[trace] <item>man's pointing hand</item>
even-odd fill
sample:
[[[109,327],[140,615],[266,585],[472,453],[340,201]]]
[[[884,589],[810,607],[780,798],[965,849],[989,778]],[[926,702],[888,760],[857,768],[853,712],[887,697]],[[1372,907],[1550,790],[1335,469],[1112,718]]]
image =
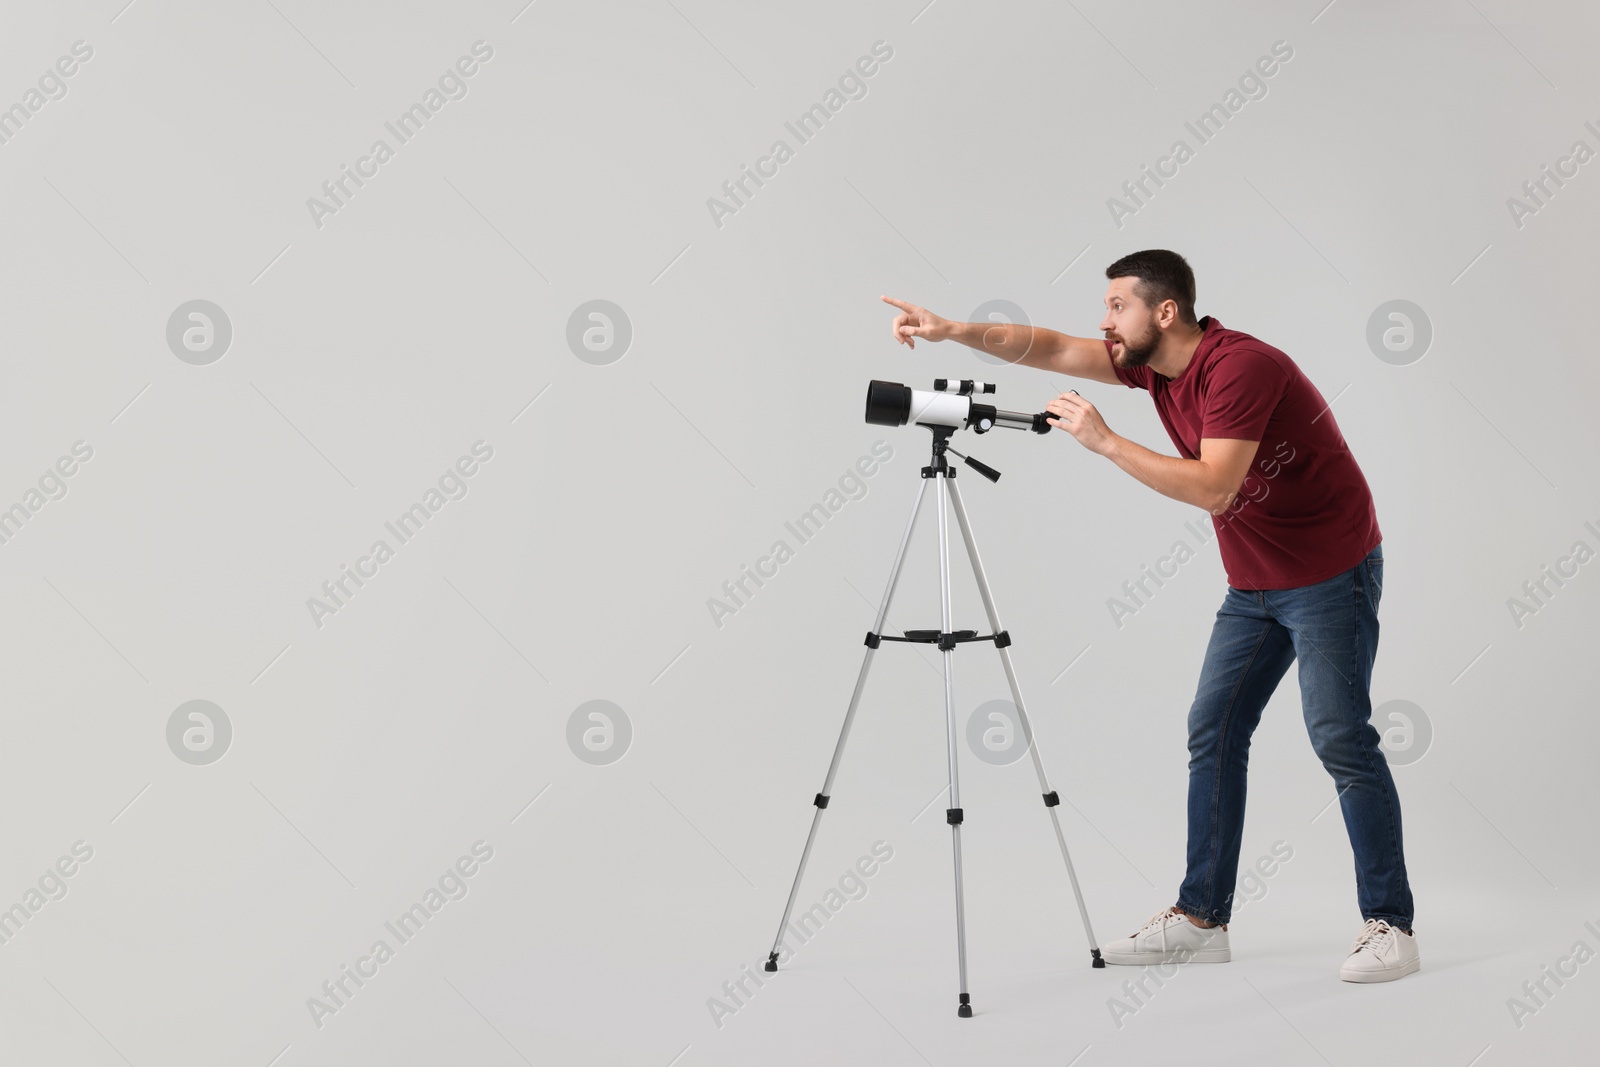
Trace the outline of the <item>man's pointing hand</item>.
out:
[[[914,349],[916,338],[923,338],[931,342],[948,339],[952,332],[952,324],[922,307],[882,295],[883,301],[900,310],[892,324],[892,333],[896,340]]]

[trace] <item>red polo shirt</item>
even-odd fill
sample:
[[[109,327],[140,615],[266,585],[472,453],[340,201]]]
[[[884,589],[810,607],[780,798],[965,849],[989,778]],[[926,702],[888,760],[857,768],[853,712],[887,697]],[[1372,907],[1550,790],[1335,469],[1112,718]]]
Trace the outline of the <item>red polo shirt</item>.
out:
[[[1203,437],[1260,441],[1261,445],[1235,500],[1224,513],[1212,517],[1229,585],[1246,591],[1295,588],[1324,581],[1356,566],[1382,539],[1370,490],[1323,396],[1285,353],[1245,333],[1225,329],[1213,315],[1200,319],[1204,334],[1185,370],[1171,380],[1146,367],[1112,369],[1122,383],[1149,391],[1171,440],[1184,458],[1197,459]],[[1113,343],[1106,341],[1109,360]]]

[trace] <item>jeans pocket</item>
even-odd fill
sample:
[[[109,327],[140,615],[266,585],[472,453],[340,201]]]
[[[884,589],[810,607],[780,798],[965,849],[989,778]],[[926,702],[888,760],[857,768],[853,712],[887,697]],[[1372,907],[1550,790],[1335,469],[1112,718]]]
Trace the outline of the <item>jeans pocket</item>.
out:
[[[1374,560],[1365,561],[1366,574],[1369,594],[1373,611],[1377,611],[1382,597],[1383,573],[1383,560],[1381,558]]]

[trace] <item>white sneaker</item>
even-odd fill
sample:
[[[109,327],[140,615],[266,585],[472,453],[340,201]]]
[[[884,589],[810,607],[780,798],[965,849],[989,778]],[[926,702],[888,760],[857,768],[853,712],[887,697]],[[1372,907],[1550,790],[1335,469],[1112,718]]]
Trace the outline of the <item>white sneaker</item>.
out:
[[[1224,963],[1231,960],[1226,926],[1202,928],[1191,921],[1186,914],[1173,907],[1157,913],[1131,936],[1111,942],[1102,947],[1102,956],[1108,964],[1140,966],[1176,962]]]
[[[1339,977],[1348,982],[1370,983],[1393,981],[1415,972],[1420,968],[1419,952],[1415,936],[1394,928],[1386,920],[1368,919],[1352,945],[1351,953],[1340,968]]]

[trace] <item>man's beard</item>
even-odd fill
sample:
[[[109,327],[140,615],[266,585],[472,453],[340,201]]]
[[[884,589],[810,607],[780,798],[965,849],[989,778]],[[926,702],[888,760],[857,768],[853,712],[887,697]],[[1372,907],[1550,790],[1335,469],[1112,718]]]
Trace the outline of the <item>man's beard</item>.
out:
[[[1154,355],[1160,343],[1160,332],[1151,324],[1148,333],[1139,344],[1130,343],[1126,338],[1122,338],[1123,351],[1115,360],[1116,365],[1124,369],[1145,366]]]

